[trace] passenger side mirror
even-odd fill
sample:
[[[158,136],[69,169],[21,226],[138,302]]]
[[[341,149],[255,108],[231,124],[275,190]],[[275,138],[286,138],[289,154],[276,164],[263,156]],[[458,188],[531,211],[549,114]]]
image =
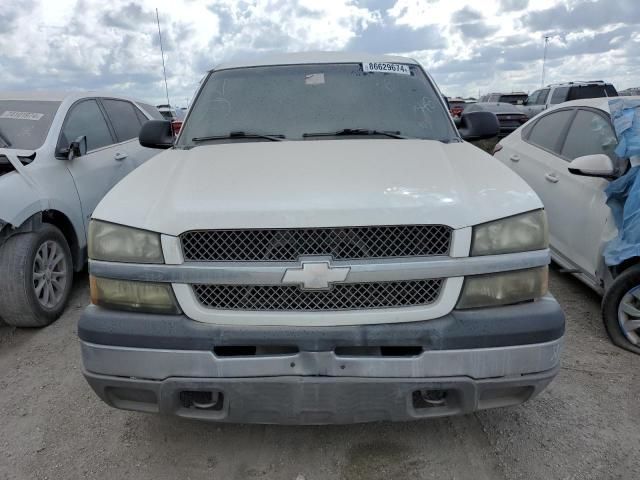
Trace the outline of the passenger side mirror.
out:
[[[85,156],[87,152],[87,140],[86,136],[78,136],[75,140],[71,142],[66,152],[67,158],[70,161],[77,157]]]
[[[608,178],[615,178],[615,169],[612,161],[606,154],[595,154],[593,155],[582,156],[571,161],[568,168],[569,172],[576,175],[593,177]]]
[[[139,142],[143,147],[159,149],[167,149],[173,147],[174,136],[172,129],[171,122],[167,120],[150,120],[142,125],[139,135]]]
[[[464,140],[477,140],[491,138],[497,136],[499,132],[499,125],[497,117],[493,112],[476,112],[464,113],[462,114],[459,128],[459,132]]]

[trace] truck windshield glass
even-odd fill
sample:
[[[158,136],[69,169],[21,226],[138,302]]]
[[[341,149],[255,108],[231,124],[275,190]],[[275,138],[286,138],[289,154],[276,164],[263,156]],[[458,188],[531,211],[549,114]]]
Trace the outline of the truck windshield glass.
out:
[[[6,100],[0,100],[0,135],[2,147],[8,144],[8,148],[30,150],[39,148],[44,142],[60,102],[50,101]]]
[[[318,64],[258,67],[223,70],[211,73],[198,97],[184,126],[178,144],[182,146],[195,146],[194,138],[228,135],[232,132],[246,132],[270,136],[282,135],[288,140],[303,140],[305,133],[335,132],[360,129],[383,132],[392,132],[403,137],[449,141],[458,137],[438,94],[419,66],[408,65],[408,74],[396,73],[364,72],[361,64]],[[326,138],[354,138],[346,135],[337,137],[327,136],[305,137],[309,140]],[[391,138],[380,134],[379,138]]]

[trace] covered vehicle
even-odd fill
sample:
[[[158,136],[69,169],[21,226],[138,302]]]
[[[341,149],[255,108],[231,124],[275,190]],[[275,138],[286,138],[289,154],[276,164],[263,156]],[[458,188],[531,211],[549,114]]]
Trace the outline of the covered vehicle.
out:
[[[500,128],[499,132],[499,136],[506,136],[528,121],[528,117],[520,110],[516,107],[509,103],[504,103],[478,102],[467,107],[466,110],[469,113],[478,111],[479,112],[490,112],[496,115],[498,119]]]
[[[154,107],[127,98],[89,93],[57,93],[37,92],[15,93],[1,92],[0,97],[0,318],[10,325],[31,327],[47,325],[61,314],[69,296],[74,272],[82,269],[86,262],[87,229],[90,216],[100,200],[118,181],[155,154],[154,150],[139,146],[137,138],[141,125],[158,114]]]
[[[637,173],[640,160],[640,97],[586,99],[567,102],[546,111],[500,142],[496,147],[495,156],[519,174],[538,194],[544,203],[549,221],[552,258],[567,271],[572,273],[603,296],[603,319],[606,330],[616,345],[640,354],[640,232]]]
[[[302,53],[220,65],[208,73],[197,94],[175,144],[167,121],[148,122],[139,136],[142,145],[167,149],[117,185],[95,210],[90,229],[90,273],[92,304],[84,311],[78,326],[85,378],[100,398],[114,407],[225,422],[318,424],[416,419],[522,403],[543,390],[558,372],[565,320],[558,304],[547,291],[547,229],[541,202],[524,181],[487,154],[462,140],[496,136],[499,129],[495,115],[485,112],[463,113],[459,132],[436,85],[416,61],[405,57],[344,53]]]

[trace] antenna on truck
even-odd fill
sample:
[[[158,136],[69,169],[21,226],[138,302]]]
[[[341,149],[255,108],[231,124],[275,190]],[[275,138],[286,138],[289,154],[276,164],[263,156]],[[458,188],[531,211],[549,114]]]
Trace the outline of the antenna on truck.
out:
[[[159,36],[159,40],[161,51],[163,71],[164,77],[165,87],[166,93],[167,103],[170,107],[171,104],[170,104],[168,88],[166,72],[164,56],[162,41],[161,31],[160,27],[158,10],[156,7],[156,17],[158,29]]]
[[[545,74],[545,70],[547,53],[547,49],[550,36],[545,34],[544,39],[544,49],[542,67],[542,71],[541,88],[544,87]]]

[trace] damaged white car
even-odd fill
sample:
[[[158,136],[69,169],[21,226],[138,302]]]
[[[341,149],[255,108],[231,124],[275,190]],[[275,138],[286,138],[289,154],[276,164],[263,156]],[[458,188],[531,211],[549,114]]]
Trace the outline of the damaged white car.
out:
[[[640,225],[638,221],[638,190],[640,183],[635,182],[640,162],[640,97],[585,99],[563,103],[530,121],[498,144],[493,154],[520,175],[536,192],[544,203],[548,218],[552,258],[568,273],[572,273],[603,296],[603,322],[614,344],[640,354]]]
[[[155,154],[154,150],[141,147],[137,140],[140,127],[149,119],[162,118],[154,107],[127,99],[84,93],[5,93],[0,94],[0,318],[10,325],[25,327],[44,326],[55,320],[63,311],[70,292],[74,272],[82,269],[86,262],[86,228],[93,210],[105,194],[124,176]]]

